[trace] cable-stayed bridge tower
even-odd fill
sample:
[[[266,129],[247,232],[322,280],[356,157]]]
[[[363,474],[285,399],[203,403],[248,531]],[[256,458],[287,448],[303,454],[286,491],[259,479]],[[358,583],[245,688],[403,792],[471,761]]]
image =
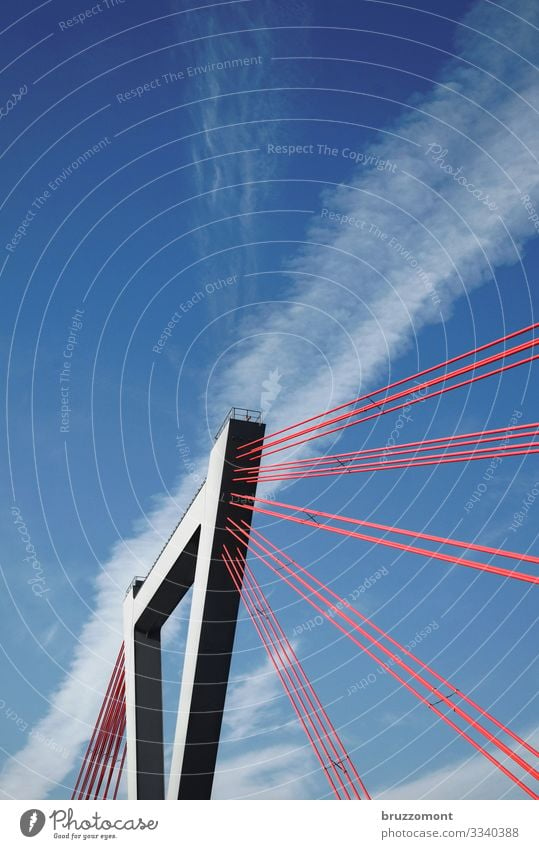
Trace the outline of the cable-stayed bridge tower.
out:
[[[207,478],[145,579],[135,579],[126,596],[124,607],[125,680],[128,795],[130,799],[209,799],[211,795],[235,632],[240,595],[221,559],[228,521],[245,519],[243,511],[231,503],[230,492],[250,496],[256,495],[256,482],[231,483],[235,474],[237,449],[241,445],[264,437],[264,427],[258,413],[233,408],[218,434],[210,456]],[[192,597],[170,775],[165,788],[161,646],[161,629],[191,587]],[[260,460],[254,459],[252,464],[255,474]]]

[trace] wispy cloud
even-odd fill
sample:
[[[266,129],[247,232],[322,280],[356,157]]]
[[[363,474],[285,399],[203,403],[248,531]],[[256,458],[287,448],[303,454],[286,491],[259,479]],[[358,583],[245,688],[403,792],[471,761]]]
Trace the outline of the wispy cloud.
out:
[[[172,495],[157,498],[153,509],[145,522],[139,522],[132,537],[116,544],[95,581],[94,612],[81,631],[78,647],[61,683],[56,690],[49,694],[49,711],[34,727],[32,736],[23,748],[7,761],[0,775],[0,795],[5,798],[43,798],[58,785],[78,766],[102,701],[115,658],[122,640],[122,604],[127,587],[135,574],[146,574],[192,496],[192,484],[188,480]],[[52,757],[48,740],[62,746],[63,758]],[[174,623],[174,632],[178,631],[178,624]],[[169,630],[168,639],[173,638]]]
[[[518,56],[530,43],[530,28],[520,22],[513,23],[511,48],[493,49],[493,39],[504,42],[508,15],[490,5],[478,4],[468,23],[488,33],[490,40],[468,29],[462,40],[462,52],[487,69],[453,61],[438,84],[421,101],[415,100],[387,140],[361,151],[346,184],[324,189],[316,216],[305,237],[305,244],[279,275],[257,278],[262,286],[288,278],[285,303],[267,303],[238,323],[236,334],[249,338],[249,348],[226,360],[214,383],[222,387],[221,400],[230,395],[255,399],[270,367],[283,372],[288,390],[279,398],[290,422],[352,397],[360,381],[365,388],[391,368],[392,361],[408,348],[424,326],[449,319],[454,303],[496,276],[497,267],[518,263],[522,246],[536,231],[524,199],[528,196],[536,209],[539,201],[539,97],[535,68]],[[539,21],[539,11],[533,3],[521,3],[520,8],[534,24]],[[274,407],[270,420],[277,425],[280,412]]]
[[[478,3],[466,24],[489,33],[491,40],[467,30],[461,41],[462,58],[488,68],[486,73],[465,62],[448,66],[442,79],[422,101],[417,100],[393,130],[408,141],[391,138],[363,152],[397,166],[390,171],[363,164],[352,165],[348,187],[327,188],[320,200],[320,219],[309,228],[303,249],[291,257],[287,272],[289,285],[285,304],[269,305],[234,327],[236,334],[253,335],[248,352],[226,360],[218,377],[221,389],[212,397],[212,409],[222,411],[231,398],[244,398],[254,407],[269,373],[276,368],[283,376],[281,397],[269,412],[273,426],[317,412],[325,404],[346,400],[360,382],[370,385],[411,342],[423,326],[449,318],[454,301],[492,278],[495,267],[516,262],[522,245],[535,231],[522,198],[526,194],[537,207],[539,200],[537,93],[533,68],[518,56],[532,49],[530,28],[494,5]],[[189,485],[157,500],[148,525],[136,528],[132,538],[116,546],[95,582],[95,611],[82,630],[73,661],[58,689],[50,694],[50,707],[36,730],[61,742],[70,755],[66,760],[53,758],[35,737],[5,765],[0,778],[3,794],[15,798],[43,798],[77,765],[103,695],[105,683],[121,637],[121,605],[124,589],[138,567],[144,574],[191,494]],[[216,796],[247,797],[265,791],[279,799],[299,792],[294,782],[294,751],[286,744],[246,753],[223,764],[216,785]],[[477,785],[483,794],[486,780],[473,759],[469,784],[460,772],[458,789],[451,769],[439,772],[431,789],[441,797]],[[321,217],[323,208],[365,222],[361,240],[355,226]],[[539,22],[539,7],[530,1],[512,7],[535,25]],[[398,791],[418,798],[432,791],[419,780]],[[461,176],[494,201],[494,212],[463,185]],[[242,696],[252,706],[252,692],[246,684]],[[510,29],[512,50],[502,47]],[[492,39],[502,42],[495,50]]]
[[[250,752],[229,759],[216,771],[213,796],[216,799],[304,799],[310,797],[310,790],[316,783],[315,766],[312,762],[310,753],[305,744],[293,745],[284,742],[279,744],[258,747],[254,753]]]
[[[268,658],[245,674],[231,686],[227,699],[222,738],[224,755],[218,761],[213,795],[215,799],[270,798],[308,798],[317,781],[318,765],[296,721],[292,708],[282,690],[277,674]],[[248,751],[238,755],[226,754],[231,749],[235,750],[234,741],[247,744]]]
[[[378,794],[377,799],[477,799],[522,798],[522,794],[515,786],[510,784],[500,771],[479,754],[475,754],[470,757],[441,768],[428,772],[419,778],[405,782]],[[535,728],[523,736],[530,744],[536,746],[539,741],[539,729]],[[511,761],[503,756],[498,758],[506,767],[511,768]],[[525,750],[519,746],[516,753],[526,756]],[[492,753],[498,757],[500,753],[491,748]]]
[[[224,728],[227,740],[244,739],[269,726],[281,712],[281,707],[279,703],[284,697],[274,668],[268,658],[265,662],[253,669],[233,685],[227,698]]]

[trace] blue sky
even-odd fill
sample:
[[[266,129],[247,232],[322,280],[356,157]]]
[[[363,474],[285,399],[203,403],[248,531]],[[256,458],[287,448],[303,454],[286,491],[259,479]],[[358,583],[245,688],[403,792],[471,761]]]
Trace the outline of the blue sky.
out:
[[[421,2],[411,7],[382,2],[240,2],[209,4],[192,12],[185,1],[151,4],[125,0],[68,26],[67,21],[87,7],[54,1],[40,4],[6,2],[2,10],[2,253],[2,376],[6,407],[2,452],[2,659],[0,791],[5,798],[67,798],[121,638],[121,599],[133,574],[145,574],[203,476],[214,433],[231,405],[263,409],[271,431],[535,320],[539,242],[530,210],[539,209],[537,41],[539,10],[532,1],[470,3]],[[359,608],[405,644],[431,623],[435,625],[416,651],[523,736],[537,737],[535,646],[531,634],[537,610],[526,587],[386,551],[261,520],[261,530],[344,596],[384,566],[387,573],[360,597]],[[519,798],[519,792],[385,676],[358,692],[352,688],[372,671],[370,662],[325,625],[297,635],[312,611],[257,566],[256,572],[335,722],[373,796],[401,798]],[[488,470],[482,463],[296,483],[286,489],[287,500],[342,514],[536,552],[534,505],[516,531],[509,526],[539,478],[539,464],[532,458],[504,460],[471,510],[465,506]],[[241,621],[215,792],[216,797],[324,798],[328,791],[248,622]],[[524,368],[418,407],[405,431],[406,440],[508,425],[516,410],[524,421],[536,421],[537,370]],[[165,703],[170,737],[181,665],[186,609],[167,625]],[[342,435],[338,450],[385,444],[394,424],[388,416]],[[13,510],[26,525],[37,560],[27,563]],[[479,189],[476,198],[451,175],[457,170]],[[413,267],[391,243],[404,245],[418,262]],[[162,333],[178,310],[181,316],[167,337]],[[340,214],[365,224],[342,224]]]

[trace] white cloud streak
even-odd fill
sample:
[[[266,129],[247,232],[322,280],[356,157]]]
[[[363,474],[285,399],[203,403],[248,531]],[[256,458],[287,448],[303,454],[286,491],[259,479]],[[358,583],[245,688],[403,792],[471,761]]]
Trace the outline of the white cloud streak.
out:
[[[468,758],[429,772],[420,778],[401,784],[389,790],[382,792],[376,797],[382,799],[433,799],[473,799],[522,798],[522,794],[515,786],[510,784],[500,771],[479,754],[475,754]],[[523,737],[534,747],[539,743],[539,729],[535,728]],[[490,747],[490,751],[510,770],[512,762],[506,757],[501,755]],[[521,747],[517,747],[515,752],[525,757],[527,752]]]
[[[297,303],[268,307],[241,324],[239,333],[265,333],[239,357],[227,360],[215,380],[222,388],[213,395],[214,409],[222,409],[231,398],[251,398],[256,402],[269,372],[277,367],[284,375],[280,402],[271,411],[272,425],[279,425],[285,409],[287,422],[314,413],[325,403],[339,403],[356,390],[360,365],[362,382],[369,384],[386,370],[387,363],[406,349],[422,326],[441,320],[440,307],[433,302],[433,291],[440,300],[443,318],[450,316],[452,303],[491,278],[493,267],[517,262],[517,250],[535,232],[521,198],[526,193],[537,206],[539,199],[539,136],[536,110],[539,103],[534,69],[512,52],[468,31],[462,36],[461,55],[503,78],[503,84],[467,64],[449,65],[439,86],[411,109],[394,129],[414,144],[389,139],[372,147],[368,152],[397,165],[395,173],[354,166],[348,187],[327,187],[319,205],[377,226],[386,239],[340,224],[311,225],[305,241],[324,244],[307,246],[290,262],[288,301]],[[63,681],[50,696],[50,708],[37,727],[37,731],[62,743],[69,753],[66,759],[53,758],[35,737],[3,767],[0,780],[5,796],[17,798],[43,798],[76,767],[103,695],[105,683],[120,640],[121,600],[136,563],[151,563],[188,497],[189,486],[158,500],[150,518],[152,529],[135,530],[132,539],[116,546],[96,581],[95,610],[81,632],[79,646]],[[226,796],[226,783],[234,773],[234,798],[261,793],[267,785],[278,799],[294,792],[291,748],[283,745],[229,759],[219,774],[215,795]],[[509,32],[512,50],[526,52],[537,33],[494,7],[479,2],[466,22],[505,42]],[[458,788],[451,769],[412,784],[403,790],[411,798],[427,797],[430,788],[447,798],[466,790],[468,779],[489,794],[503,791],[486,787],[483,769],[474,761],[459,765]],[[425,152],[431,143],[447,151],[443,159],[492,198],[499,210],[500,218],[474,197]],[[511,6],[537,25],[539,8],[529,1]],[[424,270],[427,278],[420,279],[410,259],[388,244],[394,238]],[[306,357],[306,343],[294,337],[300,327],[311,351],[319,348],[320,356]],[[242,696],[253,699],[247,685]]]
[[[295,799],[308,798],[316,785],[317,763],[295,720],[295,715],[284,694],[271,662],[268,657],[231,686],[227,698],[222,737],[223,750],[228,751],[234,748],[234,741],[245,741],[249,750],[239,755],[226,754],[217,761],[213,799]]]
[[[82,629],[73,659],[56,691],[49,695],[49,711],[34,727],[32,736],[24,747],[5,764],[0,775],[0,794],[3,798],[42,799],[66,778],[73,768],[78,766],[105,693],[107,683],[122,639],[122,604],[127,587],[135,574],[147,574],[149,564],[153,563],[192,496],[192,484],[187,480],[173,496],[156,498],[154,508],[145,521],[138,524],[132,537],[114,546],[111,555],[96,579],[95,586],[94,612]],[[47,741],[61,747],[62,757],[56,756]]]
[[[438,86],[409,110],[393,130],[409,142],[392,137],[360,153],[381,166],[382,170],[357,163],[347,186],[327,187],[321,196],[318,221],[310,226],[303,246],[280,276],[288,275],[287,304],[266,305],[237,327],[238,335],[249,336],[249,345],[235,358],[228,358],[215,377],[215,389],[222,387],[221,396],[256,399],[269,369],[280,368],[286,388],[279,400],[289,422],[320,411],[324,403],[337,404],[355,395],[360,376],[364,388],[372,384],[411,343],[424,326],[450,319],[453,304],[495,276],[496,267],[517,263],[525,240],[536,233],[522,198],[528,195],[536,208],[539,204],[539,92],[535,69],[505,49],[493,50],[491,42],[468,33],[462,49],[480,65],[484,63],[489,72],[452,62]],[[499,10],[480,5],[469,20],[504,41],[506,23]],[[530,31],[522,24],[512,26],[512,50],[528,47]],[[329,213],[364,223],[362,228],[329,220]],[[539,22],[538,8],[523,2],[522,7],[532,22]],[[495,203],[495,212],[470,192],[472,188]],[[279,409],[272,410],[271,426],[278,425]],[[275,282],[275,276],[259,279],[262,285]],[[493,77],[503,76],[503,85]]]

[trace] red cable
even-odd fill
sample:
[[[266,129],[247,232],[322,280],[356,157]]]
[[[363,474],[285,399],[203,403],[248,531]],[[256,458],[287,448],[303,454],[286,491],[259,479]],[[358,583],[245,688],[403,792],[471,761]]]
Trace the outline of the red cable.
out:
[[[473,383],[504,372],[533,361],[539,358],[539,353],[513,363],[505,365],[484,374],[475,376],[464,381],[460,381],[452,386],[442,388],[421,398],[407,400],[403,403],[386,409],[380,410],[376,413],[347,423],[299,441],[292,442],[271,451],[266,450],[273,445],[278,445],[286,440],[278,440],[273,443],[267,443],[260,449],[252,449],[248,452],[236,455],[240,458],[256,451],[258,456],[267,456],[300,445],[305,444],[315,439],[320,438],[381,416],[424,401]],[[319,428],[313,428],[293,434],[287,439],[293,439],[298,436]],[[349,418],[358,414],[364,410],[357,410],[343,418]],[[317,427],[323,427],[333,422],[329,421],[323,423]],[[468,371],[482,363],[467,367]],[[455,375],[444,375],[445,380]],[[396,396],[386,400],[395,400]],[[534,340],[535,346],[539,340]],[[402,392],[399,397],[402,397]]]
[[[288,665],[299,685],[304,692],[313,716],[317,719],[323,734],[332,750],[337,761],[341,763],[347,779],[356,798],[361,798],[348,771],[345,761],[350,763],[363,789],[365,789],[331,721],[327,713],[323,707],[292,646],[281,627],[275,614],[241,552],[237,549],[238,554],[244,567],[245,583],[258,602],[259,607],[262,608],[275,638],[283,648],[283,653]],[[338,750],[333,738],[340,744],[341,754]]]
[[[111,698],[109,709],[101,728],[101,738],[99,747],[96,753],[95,762],[90,778],[90,782],[86,789],[86,794],[84,798],[89,799],[94,792],[96,781],[99,781],[104,769],[105,757],[110,744],[111,736],[116,709],[117,701],[121,694],[124,679],[122,674],[119,679],[117,687]]]
[[[319,711],[325,720],[341,751],[341,755],[334,749],[336,756],[342,761],[343,759],[348,761],[356,779],[368,799],[370,798],[368,792],[340,738],[329,717],[292,646],[256,579],[250,567],[248,566],[242,553],[237,549],[238,554],[243,561],[246,572],[252,584],[258,591],[259,595],[264,602],[267,610],[271,616],[274,623],[274,627],[277,631],[278,638],[282,639],[288,647],[289,654],[310,691]]]
[[[365,526],[414,538],[418,538],[462,548],[532,563],[539,564],[539,557],[467,542],[399,528],[378,523],[347,517],[339,516],[322,511],[298,507],[298,506],[266,499],[256,496],[240,496],[243,498],[278,507],[338,521],[349,524]]]
[[[375,655],[341,626],[321,608],[286,578],[255,551],[256,555],[313,607],[323,615],[336,627],[340,630],[353,642],[384,668],[420,700],[452,727],[495,765],[500,769],[529,795],[535,799],[539,798],[533,791],[491,755],[462,729],[454,723],[431,703],[389,666]],[[476,722],[470,718],[471,724],[487,736],[496,745],[500,746],[499,742]],[[344,619],[350,622],[355,630],[363,631],[331,603],[329,606]],[[439,692],[435,693],[440,696],[442,701],[446,702],[454,711],[459,712],[458,708]],[[268,551],[268,555],[288,571],[294,574],[285,564]],[[327,604],[327,600],[311,587],[311,592]],[[395,662],[402,666],[407,667],[397,656],[393,655]],[[378,644],[376,640],[367,634],[369,640]],[[408,668],[414,677],[419,678],[421,677]],[[392,655],[389,650],[385,650],[385,654]],[[255,541],[256,545],[265,548],[261,544]],[[427,685],[434,692],[434,687]],[[301,578],[296,577],[300,581],[304,583]],[[513,753],[514,757],[519,758]]]
[[[535,338],[529,341],[497,353],[478,361],[474,362],[448,373],[439,376],[414,387],[414,393],[422,389],[427,389],[488,365],[534,347],[538,344],[539,340]],[[265,438],[265,444],[259,449],[255,449],[236,456],[240,457],[255,453],[266,453],[265,449],[305,434],[356,416],[372,407],[372,405],[366,405],[353,411],[334,417],[309,428],[305,428],[291,435],[272,442],[267,441],[268,437]],[[380,403],[385,404],[410,395],[411,389],[406,389],[382,399]],[[381,415],[388,411],[381,410],[377,415]],[[411,400],[410,404],[424,399]],[[433,394],[426,397],[434,397]],[[489,374],[497,373],[495,371]]]
[[[104,737],[104,728],[109,717],[111,709],[111,697],[115,692],[121,676],[122,665],[120,664],[115,672],[111,690],[104,704],[104,709],[101,722],[98,728],[94,744],[91,758],[87,765],[82,783],[79,789],[78,799],[82,799],[87,787],[88,783],[95,771],[99,754],[102,750]]]
[[[352,400],[282,429],[269,435],[265,438],[271,438],[316,420],[324,416],[340,410],[385,391],[406,383],[449,365],[501,343],[533,330],[539,326],[539,322],[518,330],[449,359],[402,379],[389,384],[376,391],[364,394]],[[238,450],[260,443],[265,437],[262,437],[244,444]]]
[[[458,692],[460,697],[499,728],[513,738],[517,743],[525,748],[536,757],[539,757],[539,751],[529,744],[522,738],[484,709],[450,682],[414,655],[404,646],[400,644],[387,633],[348,603],[342,599],[327,586],[292,559],[287,558],[293,565],[341,603],[355,615],[379,633],[442,683],[453,691]],[[258,531],[252,528],[242,520],[243,525],[263,540],[269,546],[276,551],[284,558],[285,554],[281,551]]]
[[[387,665],[356,639],[333,619],[327,616],[327,612],[306,596],[295,586],[288,581],[281,573],[281,578],[287,583],[314,608],[327,617],[329,621],[371,657],[431,709],[481,752],[530,795],[534,798],[539,798],[525,785],[499,762],[491,756],[465,732],[456,725],[445,715],[419,693]],[[255,551],[254,554],[279,576],[279,571],[273,567]],[[269,552],[269,556],[286,569],[285,564]],[[455,705],[450,702],[450,708],[455,709]],[[446,698],[442,696],[442,700],[448,702]],[[310,589],[316,595],[316,590]],[[368,638],[372,641],[372,637]]]
[[[124,744],[122,757],[120,765],[117,776],[116,784],[113,796],[113,800],[116,800],[119,788],[121,778],[124,767],[126,757],[127,749],[127,740]]]
[[[125,697],[119,707],[119,716],[115,722],[113,732],[111,736],[111,744],[104,758],[104,766],[105,764],[104,776],[107,776],[102,797],[103,800],[107,799],[108,793],[115,769],[117,760],[118,753],[125,730]],[[97,788],[94,798],[97,800],[101,786],[101,782]]]
[[[299,696],[299,692],[303,692],[308,703],[308,709],[301,699],[306,715],[311,719],[313,727],[315,717],[320,728],[316,732],[320,744],[324,746],[324,752],[329,762],[333,762],[328,746],[332,748],[335,756],[339,762],[341,759],[329,734],[327,729],[322,722],[308,691],[293,666],[286,647],[280,640],[268,612],[259,600],[259,606],[263,608],[263,613],[269,624],[265,628],[271,644],[281,646],[284,659],[280,658],[283,669],[290,670],[288,674],[293,690]],[[250,589],[256,599],[256,593],[253,589],[253,584],[245,573],[244,580],[244,587]],[[346,777],[356,798],[361,798],[352,783],[346,769]],[[351,796],[343,780],[343,789],[349,800]],[[321,741],[327,740],[327,746]],[[296,682],[292,681],[292,675]],[[337,774],[337,766],[334,770]],[[278,640],[276,644],[273,639]]]
[[[93,798],[97,799],[102,782],[107,768],[107,764],[114,739],[118,710],[118,702],[122,697],[124,682],[123,675],[122,677],[119,688],[112,702],[110,716],[105,729],[103,737],[103,744],[96,766],[95,775],[91,787],[87,789],[87,800],[93,793]]]
[[[114,747],[111,759],[109,774],[103,794],[103,800],[107,799],[109,790],[118,759],[119,751],[125,730],[126,723],[125,712],[125,697],[122,706],[123,712],[123,716],[119,724],[119,726],[116,732],[116,743]]]
[[[309,731],[302,715],[294,699],[293,691],[289,687],[282,675],[265,635],[261,629],[263,624],[260,620],[260,628],[256,620],[256,617],[251,608],[251,602],[242,592],[240,583],[236,577],[231,564],[227,559],[226,555],[223,559],[238,592],[241,594],[247,610],[264,647],[281,681],[283,687],[301,723],[315,753],[320,763],[337,798],[340,798],[339,792],[332,779],[318,750],[316,743]]]
[[[450,443],[456,440],[466,439],[476,437],[482,442],[491,441],[503,438],[500,436],[492,437],[491,434],[503,434],[528,428],[537,428],[533,433],[537,433],[539,426],[539,422],[532,422],[519,425],[467,433],[434,438],[406,443],[401,443],[397,448],[412,448],[416,446],[421,446],[434,445],[434,443]],[[272,464],[263,468],[277,469],[282,467],[297,466],[308,464],[333,458],[340,458],[353,457],[357,455],[366,454],[375,451],[381,452],[386,450],[393,451],[393,447],[389,446],[387,449],[379,447],[316,457],[308,459],[309,458]],[[250,471],[252,467],[240,468],[236,471]],[[490,436],[490,439],[482,439],[483,436]]]
[[[342,791],[348,800],[350,800],[350,795],[337,768],[334,763],[325,744],[322,739],[318,730],[298,690],[295,686],[287,666],[283,661],[281,653],[271,639],[271,635],[265,621],[261,618],[259,618],[260,625],[265,635],[264,645],[268,653],[275,649],[274,657],[276,657],[283,673],[289,682],[286,686],[288,695],[291,700],[296,697],[306,720],[308,721],[313,731],[314,735],[324,754],[332,768]],[[225,562],[229,570],[232,569],[240,575],[238,578],[238,585],[241,580],[241,574],[230,555],[225,544],[223,549],[227,558]],[[251,608],[249,612],[256,611],[256,604],[253,603],[248,593],[243,586],[240,591],[244,602],[248,600],[246,607]]]
[[[454,711],[466,721],[478,730],[485,737],[535,778],[539,780],[539,772],[518,755],[497,739],[486,729],[478,723],[460,707],[450,702],[448,698],[442,695],[442,700],[447,704],[452,706]],[[333,610],[338,611],[340,616],[374,644],[389,657],[417,680],[433,694],[436,694],[438,690],[400,658],[388,649],[378,640],[362,628],[354,624],[352,620],[345,614],[343,614],[340,607],[336,607],[329,602]],[[328,603],[326,599],[318,593],[315,589],[288,567],[285,567],[288,572],[324,602]],[[266,553],[278,562],[282,562],[256,539],[254,542]],[[325,591],[329,590],[323,583],[317,582]],[[377,629],[385,637],[389,636],[380,629]],[[333,593],[338,600],[344,604],[343,600]],[[261,538],[265,539],[260,533],[256,532]],[[399,644],[393,641],[399,648]],[[285,556],[277,549],[283,557]],[[426,667],[430,673],[430,668]]]
[[[294,460],[283,463],[277,463],[259,467],[259,471],[250,467],[241,467],[236,469],[236,473],[249,472],[254,479],[260,474],[271,472],[282,472],[290,469],[317,468],[324,466],[335,460],[345,463],[351,462],[361,457],[372,459],[382,456],[396,456],[406,454],[413,454],[429,450],[444,450],[448,448],[501,441],[502,436],[492,436],[483,439],[482,436],[493,432],[491,430],[477,433],[465,434],[400,444],[396,446],[379,447],[329,455],[307,459]],[[539,435],[539,423],[532,423],[498,430],[496,431],[506,434],[504,441],[525,437]],[[510,433],[514,430],[521,430],[530,427],[537,429],[521,433]],[[455,440],[467,440],[461,441],[454,445]],[[346,470],[346,466],[340,467]]]
[[[249,505],[234,503],[245,509],[279,518],[286,519],[291,522],[325,530],[337,534],[379,544],[402,551],[418,554],[442,561],[471,568],[482,571],[533,584],[539,584],[539,577],[498,567],[448,555],[393,541],[386,540],[369,535],[332,527],[307,520],[294,517]]]
[[[105,712],[94,750],[92,762],[88,771],[86,779],[79,793],[79,799],[85,798],[86,800],[90,798],[96,779],[100,769],[102,754],[107,742],[107,736],[116,698],[120,690],[123,676],[123,669],[120,668],[116,683]]]
[[[112,684],[113,678],[116,672],[124,648],[124,644],[122,643],[109,680],[104,698],[101,705],[97,720],[94,726],[92,734],[84,756],[82,762],[78,775],[77,780],[72,793],[71,799],[74,800],[76,797],[76,793],[83,774],[86,768],[88,758],[97,733],[97,731],[108,697]]]
[[[76,797],[76,793],[84,771],[86,767],[88,757],[96,735],[97,731],[108,697],[112,684],[113,679],[124,650],[124,645],[122,641],[108,684],[106,692],[100,708],[97,720],[94,726],[93,730],[85,755],[84,755],[77,779],[71,798],[73,801]]]
[[[296,705],[284,679],[259,627],[256,618],[250,609],[249,605],[245,606],[262,643],[267,652],[271,662],[275,669],[296,714],[309,740],[312,748],[328,780],[337,799],[340,799],[339,792],[322,758],[306,724],[299,710]],[[229,564],[224,560],[229,572],[238,592],[241,593],[241,586],[238,582]]]
[[[378,462],[371,464],[363,464],[356,466],[339,466],[321,471],[309,471],[298,474],[293,473],[278,475],[261,475],[257,477],[244,477],[234,478],[234,482],[246,481],[251,483],[293,480],[302,480],[347,474],[359,474],[387,470],[407,469],[426,466],[468,462],[503,457],[529,456],[539,453],[539,444],[535,442],[528,445],[538,447],[525,450],[515,450],[518,446],[510,446],[509,449],[503,449],[500,454],[498,449],[480,449],[494,453],[479,453],[479,451],[459,452],[442,456],[432,455],[433,459],[420,458],[416,459],[412,457],[405,459],[400,462]]]
[[[102,749],[104,738],[104,729],[108,721],[111,709],[111,699],[115,692],[122,673],[122,663],[121,660],[115,673],[111,690],[107,697],[103,705],[104,709],[101,722],[98,728],[92,753],[92,757],[87,766],[84,778],[80,787],[78,798],[82,799],[92,775],[95,771],[99,756]]]
[[[111,778],[114,763],[112,759],[112,754],[117,740],[117,736],[122,726],[122,715],[125,719],[125,678],[122,678],[122,685],[114,708],[105,749],[101,758],[102,764],[98,782],[94,794],[94,799],[97,799],[107,771],[110,773],[109,778]]]
[[[105,785],[105,789],[101,798],[106,799],[115,768],[117,755],[118,750],[125,731],[126,717],[125,679],[119,698],[111,731],[110,743],[103,758],[103,763],[105,768],[103,778],[108,775]],[[94,798],[97,799],[101,788],[101,781],[97,787]]]
[[[271,637],[271,633],[266,623],[263,619],[259,618],[260,625],[264,632],[265,636],[265,640],[264,644],[267,651],[275,650],[275,655],[283,672],[286,676],[289,682],[287,686],[287,692],[290,698],[296,697],[310,724],[317,740],[329,762],[333,762],[323,741],[311,715],[308,710],[302,698],[298,689],[293,680],[288,668],[289,664],[284,661],[281,652]],[[239,568],[230,554],[226,545],[223,548],[225,562],[230,573],[233,568],[235,572],[238,576],[238,584],[241,579],[241,573]],[[249,593],[253,592],[246,587],[245,576],[241,588],[241,596],[246,606],[250,606],[250,611],[257,611],[257,604],[253,602]],[[350,800],[348,792],[340,776],[335,770],[339,782],[342,790]]]

